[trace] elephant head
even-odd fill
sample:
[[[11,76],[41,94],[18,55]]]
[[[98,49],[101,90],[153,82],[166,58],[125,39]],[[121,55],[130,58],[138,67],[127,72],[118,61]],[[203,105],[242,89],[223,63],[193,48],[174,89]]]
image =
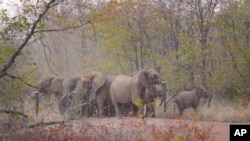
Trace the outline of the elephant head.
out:
[[[98,72],[91,72],[93,73],[86,74],[83,79],[86,79],[85,84],[90,86],[91,90],[90,88],[90,93],[92,93],[96,94],[99,89],[105,84],[106,79],[104,75],[102,73]]]
[[[36,108],[35,110],[36,114],[37,115],[38,115],[39,101],[39,93],[40,93],[47,98],[50,96],[48,95],[52,93],[49,88],[50,88],[50,87],[52,80],[56,77],[51,75],[45,75],[47,76],[42,76],[38,82],[38,90],[34,92],[33,93],[35,98]]]
[[[71,78],[67,78],[63,81],[63,85],[64,93],[63,91],[64,95],[66,95],[71,96],[72,94],[72,92],[74,92],[77,86],[77,84],[78,86],[81,80],[81,77],[69,77]]]
[[[83,116],[88,116],[92,115],[91,104],[92,104],[91,102],[95,97],[95,95],[90,92],[92,87],[92,81],[93,81],[91,77],[87,77],[87,75],[85,75],[81,77],[72,77],[67,79],[67,82],[65,79],[64,84],[64,94],[66,97],[64,98],[68,98],[69,104],[69,106],[65,108],[67,109],[68,108],[72,109],[71,113],[70,114],[75,117],[76,111],[78,115]],[[66,99],[65,102],[67,102]],[[73,106],[73,110],[72,108]],[[75,105],[76,104],[78,105]]]
[[[51,82],[55,77],[56,76],[49,75],[45,76],[42,76],[38,82],[38,91],[35,92],[39,92],[45,94],[49,94],[50,92],[48,88],[50,87]]]
[[[43,95],[41,96],[45,96],[45,98],[49,98],[51,94],[55,94],[56,98],[59,99],[61,94],[62,96],[63,94],[63,82],[65,79],[64,77],[60,77],[52,76],[48,75],[50,76],[42,76],[40,80],[38,82],[38,91],[32,93],[36,94],[35,95],[36,105],[36,115],[38,115],[39,99],[39,93]]]
[[[195,94],[199,99],[202,98],[208,98],[209,99],[208,103],[208,107],[210,107],[210,104],[212,99],[212,95],[209,91],[202,87],[198,86],[197,86],[193,89],[195,90]]]
[[[164,82],[161,76],[157,71],[153,69],[148,69],[150,70],[143,70],[138,73],[138,79],[141,84],[146,88],[149,88],[150,85],[153,85],[158,84]]]
[[[91,88],[90,93],[95,94],[96,96],[96,102],[98,106],[99,116],[100,117],[104,117],[105,112],[105,106],[107,106],[106,108],[111,109],[107,111],[111,111],[112,108],[109,91],[110,87],[110,86],[112,82],[116,76],[106,76],[103,74],[99,72],[95,72],[85,75],[89,80],[91,80]]]
[[[143,85],[144,87],[150,89],[150,85],[156,85],[156,83],[159,87],[158,83],[159,84],[161,85],[161,91],[160,95],[157,95],[161,97],[160,107],[164,102],[164,113],[166,110],[166,84],[162,77],[161,76],[157,71],[153,69],[148,69],[150,70],[145,70],[140,72],[138,78],[139,76],[139,80]],[[142,77],[145,76],[145,78]]]
[[[146,104],[146,115],[151,115],[153,118],[155,115],[155,109],[154,109],[155,107],[154,102],[155,98],[162,97],[160,98],[165,100],[165,95],[162,91],[166,90],[164,89],[166,88],[161,85],[163,84],[154,84],[156,85],[151,85],[149,89],[145,89],[145,91],[142,91],[142,92],[141,96],[144,104]],[[165,104],[164,107],[165,109]]]

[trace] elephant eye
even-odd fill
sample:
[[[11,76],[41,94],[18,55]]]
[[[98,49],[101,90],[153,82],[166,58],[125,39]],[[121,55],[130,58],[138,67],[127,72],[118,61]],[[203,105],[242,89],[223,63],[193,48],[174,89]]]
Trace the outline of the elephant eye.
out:
[[[155,74],[154,76],[153,74],[153,78],[156,79],[159,77]]]

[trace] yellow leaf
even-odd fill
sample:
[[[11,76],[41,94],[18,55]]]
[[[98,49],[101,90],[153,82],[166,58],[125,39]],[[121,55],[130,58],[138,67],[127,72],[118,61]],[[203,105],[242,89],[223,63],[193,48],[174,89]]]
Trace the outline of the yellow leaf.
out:
[[[178,136],[178,141],[184,141],[184,137],[182,136]]]

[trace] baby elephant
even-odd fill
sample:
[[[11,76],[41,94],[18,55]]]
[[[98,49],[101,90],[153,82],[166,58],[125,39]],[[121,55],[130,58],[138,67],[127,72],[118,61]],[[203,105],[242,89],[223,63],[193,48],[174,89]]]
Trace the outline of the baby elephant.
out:
[[[193,90],[189,91],[181,91],[178,93],[174,95],[169,99],[167,103],[172,102],[176,102],[177,105],[179,110],[179,115],[182,116],[184,110],[191,107],[195,109],[196,110],[199,105],[200,99],[203,98],[209,98],[208,107],[210,106],[211,101],[212,97],[211,93],[209,93],[206,89],[202,87],[196,86]]]

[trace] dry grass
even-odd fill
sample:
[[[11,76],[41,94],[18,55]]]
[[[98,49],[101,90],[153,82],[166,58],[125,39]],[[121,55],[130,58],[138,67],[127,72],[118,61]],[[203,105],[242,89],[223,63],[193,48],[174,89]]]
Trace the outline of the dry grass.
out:
[[[210,107],[207,107],[207,101],[201,101],[201,103],[196,113],[198,115],[196,115],[199,120],[213,121],[228,122],[250,122],[250,103],[245,102],[241,100],[235,100],[234,102],[227,100],[223,100],[213,99],[212,103],[211,103]],[[53,106],[45,108],[44,105],[41,105],[41,112],[39,116],[37,117],[33,114],[29,115],[36,120],[34,121],[41,121],[44,117],[45,121],[52,121],[56,119],[59,120],[63,118],[61,117],[60,117],[58,109],[56,104],[53,105]],[[175,103],[175,114],[174,111],[174,104],[172,103],[167,107],[167,111],[163,113],[163,108],[159,106],[156,110],[156,116],[157,118],[161,118],[174,119],[179,118],[178,112],[179,112],[177,107]],[[183,116],[182,119],[192,119],[191,114],[195,111],[191,108],[184,110]],[[29,113],[34,113],[34,109],[32,108],[34,104],[33,104],[29,106]]]
[[[237,100],[233,102],[231,101],[225,100],[221,100],[213,99],[213,100],[209,108],[208,109],[206,101],[201,102],[201,104],[196,113],[199,120],[217,121],[230,122],[249,122],[250,120],[250,105],[248,102],[244,102],[244,100]],[[170,118],[170,119],[178,117],[178,109],[176,105],[175,106],[175,114],[174,111],[174,104],[172,103],[168,108],[167,106],[167,111],[164,113],[161,106],[156,111],[156,117],[163,118]],[[184,110],[183,117],[183,119],[190,119],[190,113],[192,113],[195,111],[191,108]]]
[[[208,109],[207,105],[207,101],[201,101],[201,103],[196,113],[198,115],[196,115],[199,120],[213,121],[228,122],[250,122],[250,103],[243,100],[236,100],[232,101],[226,100],[219,100],[214,98],[212,101],[211,105]],[[46,121],[63,120],[64,118],[59,115],[59,113],[56,102],[49,106],[44,102],[43,101],[40,105],[40,110],[39,116],[35,116],[35,110],[34,106],[35,106],[34,100],[28,99],[25,103],[25,109],[24,113],[28,115],[29,119],[27,120],[35,122],[40,122],[41,120]],[[179,112],[177,107],[176,104],[171,103],[167,108],[167,112],[163,112],[163,107],[158,107],[156,110],[156,117],[159,118],[174,119],[179,118],[178,112]],[[182,119],[192,119],[191,114],[195,111],[191,108],[190,108],[184,111]],[[158,105],[159,101],[157,101],[156,105]],[[3,117],[5,120],[4,116],[1,116],[1,120]],[[174,111],[174,104],[175,106],[175,114]],[[56,99],[51,99],[52,101]]]

